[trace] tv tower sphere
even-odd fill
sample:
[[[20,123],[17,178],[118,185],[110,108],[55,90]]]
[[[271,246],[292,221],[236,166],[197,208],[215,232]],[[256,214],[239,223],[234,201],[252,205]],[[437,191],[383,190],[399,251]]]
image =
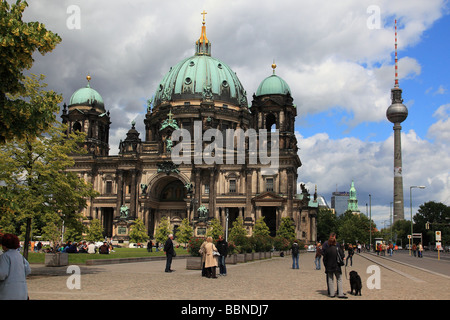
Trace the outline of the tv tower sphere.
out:
[[[406,106],[402,104],[403,101],[401,97],[402,90],[401,89],[397,87],[398,88],[393,88],[391,89],[392,99],[392,103],[388,108],[386,112],[386,116],[389,121],[395,124],[396,123],[400,123],[404,121],[407,117],[408,115],[408,110]]]

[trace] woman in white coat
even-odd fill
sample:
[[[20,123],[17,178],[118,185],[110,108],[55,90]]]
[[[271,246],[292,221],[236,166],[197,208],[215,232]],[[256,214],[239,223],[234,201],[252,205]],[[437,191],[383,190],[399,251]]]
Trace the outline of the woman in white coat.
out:
[[[2,247],[4,252],[0,257],[0,300],[28,300],[28,291],[26,279],[26,276],[31,273],[30,265],[26,259],[21,255],[17,249],[21,246],[18,237],[12,234],[4,234],[1,240]]]
[[[205,247],[204,245],[205,257],[205,267],[207,275],[207,278],[212,278],[216,279],[217,278],[216,273],[216,268],[218,265],[216,257],[213,252],[218,250],[217,249],[213,243],[213,241],[212,237],[207,237]]]

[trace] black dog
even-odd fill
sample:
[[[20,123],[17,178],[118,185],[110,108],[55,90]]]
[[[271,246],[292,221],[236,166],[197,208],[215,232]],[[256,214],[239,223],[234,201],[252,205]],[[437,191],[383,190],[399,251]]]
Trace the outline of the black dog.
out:
[[[353,291],[355,291],[354,295],[356,296],[359,292],[360,297],[361,296],[361,292],[362,286],[361,279],[357,272],[356,271],[352,271],[349,273],[350,277],[350,282],[351,290],[350,294],[353,294]]]

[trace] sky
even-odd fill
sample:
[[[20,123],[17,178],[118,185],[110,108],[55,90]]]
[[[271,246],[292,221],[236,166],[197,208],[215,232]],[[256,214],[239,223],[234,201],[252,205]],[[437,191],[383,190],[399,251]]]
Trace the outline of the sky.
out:
[[[143,140],[146,101],[155,94],[157,86],[171,66],[194,54],[194,45],[200,34],[202,22],[201,11],[206,10],[206,34],[212,45],[212,56],[228,64],[237,75],[248,94],[249,104],[259,84],[272,73],[271,64],[275,61],[277,74],[289,84],[297,109],[296,132],[302,165],[298,172],[298,184],[305,183],[312,194],[315,186],[330,205],[333,191],[349,191],[352,180],[355,184],[360,210],[366,214],[366,204],[370,204],[372,218],[380,229],[389,225],[390,205],[393,200],[393,124],[386,119],[386,111],[390,104],[390,91],[394,84],[394,20],[397,18],[399,83],[409,115],[402,125],[403,181],[405,219],[410,219],[411,207],[413,216],[421,204],[433,200],[450,206],[450,56],[450,4],[444,0],[341,0],[276,0],[176,0],[166,1],[144,0],[69,0],[29,0],[23,21],[38,21],[62,37],[62,41],[50,54],[34,54],[35,63],[29,72],[46,75],[45,81],[51,89],[63,95],[63,102],[68,104],[72,93],[87,84],[86,75],[91,75],[90,85],[101,94],[111,115],[110,154],[117,154],[119,141],[125,138],[133,120]],[[423,184],[425,189],[409,188]]]

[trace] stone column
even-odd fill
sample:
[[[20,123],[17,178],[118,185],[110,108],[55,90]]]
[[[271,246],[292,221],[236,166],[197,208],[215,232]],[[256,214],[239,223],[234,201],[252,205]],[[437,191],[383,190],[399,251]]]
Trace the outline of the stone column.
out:
[[[137,174],[136,170],[131,170],[131,181],[130,200],[130,216],[134,218],[138,217],[137,216],[136,209],[136,198],[137,192],[136,187],[137,189],[136,182],[136,174]]]
[[[251,217],[251,207],[252,187],[252,170],[250,169],[246,169],[245,171],[244,169],[246,182],[245,188],[246,200],[245,213],[245,217]]]
[[[120,207],[122,206],[123,202],[123,170],[118,170],[116,171],[117,191],[116,210],[116,214],[117,216],[120,215]]]
[[[216,196],[215,187],[215,169],[214,167],[209,169],[210,176],[209,185],[209,217],[215,217],[215,200]]]
[[[193,171],[194,171],[195,191],[195,200],[197,201],[195,207],[194,206],[194,211],[193,213],[194,217],[198,215],[196,211],[200,206],[201,204],[201,169],[197,168],[194,168]]]

